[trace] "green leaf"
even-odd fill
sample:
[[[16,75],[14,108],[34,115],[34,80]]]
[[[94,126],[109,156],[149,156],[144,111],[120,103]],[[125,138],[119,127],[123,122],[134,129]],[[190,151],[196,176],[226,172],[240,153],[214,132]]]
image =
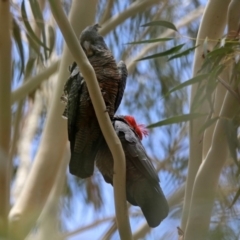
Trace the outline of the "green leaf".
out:
[[[159,38],[157,39],[152,39],[146,40],[138,41],[127,43],[128,44],[143,44],[148,43],[161,42],[173,40],[175,38]]]
[[[205,116],[208,114],[197,113],[193,113],[191,114],[185,114],[172,117],[171,117],[167,119],[165,119],[156,123],[152,124],[146,127],[150,128],[153,128],[162,126],[167,125],[178,123],[180,123],[188,121],[201,117]]]
[[[230,208],[235,204],[238,199],[240,195],[240,187],[235,195],[233,200],[230,206]]]
[[[29,77],[29,75],[30,77],[34,66],[34,65],[36,58],[29,58],[29,59],[26,65],[25,72],[25,79]]]
[[[48,26],[48,31],[49,35],[48,33],[49,39],[48,39],[50,51],[49,52],[49,57],[50,57],[52,52],[55,45],[55,32],[52,26]]]
[[[135,60],[138,61],[145,60],[154,58],[166,56],[174,53],[180,50],[185,44],[181,44],[168,50],[160,53],[155,54],[139,59]]]
[[[30,24],[29,23],[25,7],[25,1],[23,0],[22,3],[21,8],[22,18],[25,26],[27,30],[30,37],[40,45],[43,47],[47,50],[49,50],[49,49],[44,43],[43,44],[35,34]]]
[[[195,46],[184,51],[173,56],[168,59],[168,61],[172,60],[173,59],[181,57],[187,55],[192,51],[200,45],[196,46]]]
[[[143,25],[142,26],[142,27],[151,26],[161,26],[171,29],[175,31],[178,31],[174,24],[170,22],[162,20],[157,20],[159,21],[154,21],[147,23]]]
[[[42,33],[43,44],[46,46],[47,45],[46,42],[46,38],[45,27],[44,20],[41,9],[37,0],[32,0],[28,2],[30,2],[31,10],[32,8],[33,15],[35,19],[35,21]],[[46,48],[44,48],[44,54],[46,61],[47,59],[47,55]]]
[[[13,36],[15,41],[17,45],[17,48],[19,52],[21,63],[21,65],[19,77],[19,79],[24,71],[24,66],[25,62],[24,55],[23,45],[22,44],[21,33],[18,25],[14,18],[13,19]]]
[[[44,29],[44,21],[41,10],[39,4],[37,0],[32,0],[30,1],[29,1],[33,15],[35,19],[36,23],[41,30]]]
[[[210,75],[208,74],[200,74],[202,75],[197,75],[197,76],[186,81],[180,84],[173,88],[167,93],[166,92],[166,96],[167,96],[173,92],[181,89],[185,87],[199,82],[205,79]]]

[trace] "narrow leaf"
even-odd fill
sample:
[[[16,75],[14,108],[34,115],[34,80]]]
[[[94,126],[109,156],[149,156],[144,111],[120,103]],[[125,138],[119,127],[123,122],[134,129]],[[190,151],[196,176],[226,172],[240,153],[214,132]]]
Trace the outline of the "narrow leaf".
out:
[[[50,51],[49,52],[49,57],[50,57],[52,52],[55,45],[55,32],[52,26],[48,26],[48,31],[49,35],[48,33],[49,39],[48,39]]]
[[[29,58],[29,59],[26,65],[25,72],[25,79],[26,79],[31,75],[34,65],[36,59],[34,58]]]
[[[233,200],[230,206],[230,208],[235,204],[238,199],[240,195],[240,187],[235,195]]]
[[[157,20],[159,21],[154,21],[147,23],[143,25],[142,26],[142,27],[151,26],[160,26],[165,27],[171,29],[175,31],[178,31],[174,24],[170,22],[163,20]]]
[[[25,1],[23,0],[22,3],[21,8],[22,18],[25,26],[27,30],[30,37],[40,45],[44,47],[45,49],[49,50],[49,49],[45,44],[41,42],[37,36],[35,34],[30,24],[29,23],[27,16],[26,10],[25,7]]]
[[[173,59],[181,57],[187,55],[192,51],[200,45],[196,46],[195,46],[184,51],[173,56],[168,59],[168,61],[172,60]]]
[[[181,44],[168,50],[160,53],[155,54],[139,59],[135,60],[138,61],[145,60],[154,58],[166,56],[174,53],[180,50],[185,44]]]
[[[37,0],[31,0],[30,2],[29,0],[31,8],[33,13],[33,15],[35,19],[36,24],[37,24],[39,29],[41,30],[43,42],[44,45],[47,46],[46,42],[46,38],[45,27],[44,20],[41,9]],[[46,61],[47,59],[47,55],[48,57],[46,50],[46,48],[44,48],[44,54]]]
[[[30,0],[32,1],[29,1],[33,15],[35,19],[37,26],[38,24],[39,29],[43,30],[44,26],[44,21],[43,17],[38,1],[34,0]]]
[[[203,74],[201,75],[197,75],[197,76],[186,81],[180,84],[173,88],[167,93],[166,92],[166,96],[167,96],[171,93],[175,91],[179,90],[185,87],[199,82],[207,78],[209,74]]]
[[[19,27],[14,18],[13,19],[13,36],[17,46],[18,51],[19,51],[21,65],[19,77],[19,79],[24,71],[24,67],[25,61],[24,56],[24,52],[22,43],[21,34]]]
[[[167,125],[178,123],[180,123],[188,121],[201,117],[205,116],[208,114],[197,113],[194,113],[190,114],[185,114],[176,116],[166,119],[163,120],[156,123],[152,124],[146,127],[150,128],[153,128],[162,126]]]
[[[146,40],[138,41],[127,43],[128,44],[143,44],[148,43],[161,42],[173,40],[175,38],[159,38],[157,39],[152,39]]]

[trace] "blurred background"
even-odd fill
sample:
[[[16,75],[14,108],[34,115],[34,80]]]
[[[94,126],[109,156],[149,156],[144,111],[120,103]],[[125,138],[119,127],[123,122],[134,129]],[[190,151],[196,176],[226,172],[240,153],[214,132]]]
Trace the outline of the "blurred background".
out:
[[[179,84],[191,78],[192,73],[193,51],[182,57],[168,61],[169,56],[154,58],[149,60],[135,61],[141,58],[165,51],[181,44],[185,44],[184,49],[194,47],[195,42],[206,0],[148,0],[143,1],[99,0],[93,4],[90,0],[86,9],[86,16],[81,15],[77,21],[84,21],[88,14],[88,9],[97,6],[95,21],[101,24],[105,41],[112,52],[117,62],[123,60],[127,65],[129,73],[126,88],[123,99],[117,114],[134,116],[138,123],[149,125],[174,116],[188,113],[189,88],[185,88],[167,96],[168,91]],[[13,161],[13,171],[11,187],[11,205],[16,202],[26,182],[38,152],[43,133],[56,86],[60,80],[57,66],[62,59],[64,42],[62,35],[51,13],[48,2],[44,0],[24,1],[12,0],[11,7],[13,22],[13,49],[12,53],[13,69],[12,89],[13,93],[12,108],[12,140],[11,157]],[[59,185],[45,206],[36,226],[26,239],[56,239],[119,239],[114,218],[114,203],[112,186],[106,183],[97,169],[92,177],[84,180],[71,176],[67,168],[66,175],[61,175]],[[152,229],[148,228],[140,209],[129,205],[129,215],[133,234],[137,234],[139,239],[178,239],[177,228],[180,224],[183,198],[183,187],[186,180],[188,157],[188,125],[184,123],[178,123],[149,129],[149,135],[143,139],[143,145],[159,173],[162,188],[167,198],[171,200],[171,210],[168,217],[156,228]],[[232,193],[229,188],[227,196],[225,192],[216,201],[209,239],[238,239],[239,229],[239,224],[235,221],[239,216],[236,209],[226,215],[225,210],[229,203],[228,196]],[[51,73],[40,79],[39,84],[19,97],[17,89],[28,81],[34,80],[42,72],[47,70]],[[155,20],[164,20],[174,23],[178,31],[159,26],[142,27],[141,25]],[[229,164],[222,180],[224,185],[226,179],[235,183],[236,179],[231,174],[235,166]],[[170,38],[167,40],[150,43],[134,44],[129,43],[147,39]],[[67,15],[71,10],[72,0],[63,0],[62,5]],[[62,157],[68,161],[70,157],[68,140]],[[59,70],[64,71],[68,77],[68,68]],[[46,46],[51,50],[46,52]],[[53,148],[60,148],[53,144]],[[109,27],[110,22],[113,26]]]

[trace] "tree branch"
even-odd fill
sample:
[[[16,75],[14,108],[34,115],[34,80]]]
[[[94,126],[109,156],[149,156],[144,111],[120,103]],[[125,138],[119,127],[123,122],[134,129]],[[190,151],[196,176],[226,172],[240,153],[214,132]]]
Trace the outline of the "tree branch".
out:
[[[46,202],[53,185],[56,178],[57,171],[60,166],[66,145],[67,135],[67,129],[66,122],[61,117],[64,107],[59,100],[62,93],[64,83],[68,76],[68,67],[73,60],[66,46],[64,46],[62,58],[59,69],[58,78],[54,91],[51,104],[46,121],[39,148],[37,153],[27,180],[19,198],[11,210],[9,216],[11,239],[23,239],[29,232],[39,216]],[[94,22],[96,7],[96,0],[73,0],[69,18],[71,23],[77,34],[87,26]],[[79,16],[86,16],[80,22],[79,20]]]
[[[0,194],[1,198],[0,203],[0,237],[6,237],[7,233],[7,218],[9,207],[10,175],[11,168],[8,153],[9,155],[9,149],[11,133],[11,109],[10,102],[11,80],[11,41],[10,32],[11,26],[10,1],[0,1],[0,65],[0,155],[0,166],[1,164],[0,173]]]
[[[149,7],[161,1],[159,0],[144,0],[142,1],[136,1],[132,4],[129,7],[119,14],[114,16],[105,23],[100,31],[99,31],[101,35],[105,35],[109,32],[113,30],[115,27],[119,25],[127,19],[135,14],[140,13],[138,12],[144,11]]]
[[[210,51],[216,45],[216,41],[220,38],[223,32],[226,22],[226,18],[227,8],[229,1],[223,0],[213,0],[209,1],[204,13],[200,28],[198,33],[196,45],[201,45],[196,49],[194,58],[193,71],[193,76],[196,76],[203,63],[203,56],[202,58],[203,49],[202,45],[205,38],[208,37],[208,47]],[[193,186],[197,172],[202,161],[202,157],[203,145],[199,131],[205,120],[205,118],[200,118],[190,122],[190,155],[189,162],[185,196],[181,224],[181,228],[184,232],[186,227],[190,206]],[[191,104],[195,96],[197,89],[198,84],[192,85],[191,96]],[[209,106],[206,104],[204,104],[198,112],[209,112]]]
[[[112,125],[108,114],[105,110],[106,108],[99,86],[98,82],[96,78],[94,70],[88,60],[79,44],[78,40],[73,31],[68,21],[58,0],[49,0],[52,12],[59,27],[70,50],[75,59],[86,82],[88,89],[100,127],[108,145],[111,152],[113,156],[114,162],[114,174],[113,179],[114,191],[115,209],[119,233],[121,238],[125,240],[132,239],[131,235],[131,231],[129,222],[126,201],[126,192],[125,188],[126,184],[126,169],[125,156],[119,139],[114,130]]]
[[[50,76],[56,72],[59,66],[59,64],[60,60],[56,61],[57,62],[52,63],[50,67],[48,67],[41,72],[37,75],[33,77],[30,77],[27,79],[25,81],[20,87],[12,92],[11,97],[11,104],[14,104],[15,102],[20,100],[27,96],[28,94],[29,93],[37,88],[43,81],[47,80]]]

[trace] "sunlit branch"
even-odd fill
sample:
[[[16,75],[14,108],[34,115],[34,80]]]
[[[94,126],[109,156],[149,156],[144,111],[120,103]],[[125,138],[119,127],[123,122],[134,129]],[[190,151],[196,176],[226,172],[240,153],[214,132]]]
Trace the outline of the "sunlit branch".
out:
[[[111,12],[114,4],[114,0],[108,0],[106,8],[105,7],[104,12],[100,21],[99,22],[100,25],[104,24],[109,18],[110,20],[111,14]]]
[[[10,174],[11,168],[8,154],[9,154],[10,139],[11,131],[11,111],[10,100],[11,78],[11,41],[10,34],[11,24],[10,1],[0,1],[0,66],[0,194],[1,198],[0,203],[0,233],[1,237],[6,237],[7,233],[7,217],[9,209],[10,200],[9,196],[10,186]]]
[[[202,44],[205,38],[208,37],[208,50],[212,51],[211,50],[216,44],[216,40],[220,38],[223,32],[225,26],[227,9],[228,5],[228,1],[223,0],[219,1],[217,0],[213,0],[208,2],[208,4],[205,10],[198,34],[197,39],[196,45],[202,45],[196,49],[194,58],[193,69],[193,76],[196,76],[201,67],[204,60],[202,56],[203,50]],[[203,135],[198,133],[205,120],[205,118],[200,118],[190,122],[190,150],[189,159],[187,180],[186,185],[186,190],[184,202],[182,218],[181,223],[181,227],[184,231],[186,226],[191,202],[192,191],[196,175],[201,163],[203,159],[203,146],[204,140],[202,139]],[[191,94],[191,98],[190,102],[192,103],[196,93],[198,84],[192,85]],[[203,104],[197,112],[209,112],[209,105]],[[213,27],[216,30],[212,31]],[[216,12],[216,8],[218,9]],[[195,229],[193,232],[197,230]]]
[[[109,117],[108,113],[105,112],[106,107],[104,102],[102,96],[94,71],[88,60],[80,46],[78,40],[73,31],[64,13],[59,1],[55,0],[49,0],[52,12],[59,27],[67,44],[79,67],[82,74],[87,84],[88,89],[94,108],[100,127],[108,145],[111,152],[113,156],[114,162],[114,173],[113,179],[114,191],[115,209],[118,226],[119,233],[121,238],[125,240],[132,239],[131,235],[131,231],[129,222],[126,201],[126,192],[125,188],[126,182],[125,175],[126,177],[126,169],[125,156],[119,139],[114,130]]]
[[[12,92],[11,97],[11,103],[14,104],[15,102],[20,100],[27,96],[27,95],[38,87],[43,81],[47,80],[50,76],[56,72],[59,66],[59,60],[51,64],[51,66],[43,70],[35,76],[34,77],[30,77],[18,88]]]
[[[109,32],[111,31],[127,19],[132,16],[136,14],[145,10],[149,7],[160,2],[160,0],[144,0],[142,1],[134,1],[129,7],[119,14],[114,16],[106,22],[105,23],[100,31],[100,34],[105,35]]]
[[[64,46],[58,74],[58,81],[55,82],[54,90],[46,120],[40,144],[27,180],[21,194],[10,212],[9,218],[10,224],[11,239],[23,239],[29,232],[36,222],[46,202],[50,192],[56,179],[57,170],[59,169],[66,145],[67,138],[66,123],[61,117],[64,107],[59,100],[62,93],[64,84],[68,76],[68,67],[72,61],[71,55],[66,47]],[[94,22],[94,18],[96,13],[96,0],[85,0],[81,1],[77,0],[73,0],[69,17],[71,24],[78,35],[87,25],[89,25]],[[79,15],[85,15],[87,9],[88,9],[88,13],[83,20],[79,23]]]
[[[89,225],[80,227],[77,229],[68,233],[63,234],[63,238],[66,239],[64,238],[70,237],[83,232],[93,228],[103,223],[105,223],[114,219],[116,217],[114,216],[110,216],[112,217],[108,217],[101,219],[97,220],[90,224]]]

